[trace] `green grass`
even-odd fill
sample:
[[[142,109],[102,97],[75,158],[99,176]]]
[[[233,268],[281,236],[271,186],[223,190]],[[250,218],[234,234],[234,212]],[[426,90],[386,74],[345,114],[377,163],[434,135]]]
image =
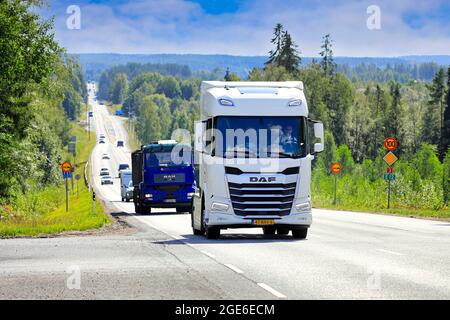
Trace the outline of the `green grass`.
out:
[[[408,205],[403,201],[397,193],[401,190],[402,185],[397,185],[392,188],[390,209],[387,209],[387,183],[383,180],[370,181],[366,179],[348,176],[342,176],[337,179],[337,201],[336,205],[333,204],[334,192],[334,177],[316,173],[313,176],[311,190],[313,207],[318,208],[340,210],[365,212],[417,217],[438,219],[450,221],[450,208],[445,206],[438,209],[432,209],[432,203],[427,207],[419,207],[428,204],[424,203],[415,202],[414,206]]]
[[[0,209],[7,218],[0,221],[0,237],[27,236],[36,236],[41,235],[54,234],[66,231],[81,231],[90,229],[99,228],[111,222],[110,218],[105,214],[101,205],[97,202],[93,211],[92,202],[92,195],[85,186],[84,181],[84,163],[74,172],[74,176],[79,173],[81,178],[78,182],[78,195],[77,192],[77,184],[74,179],[74,189],[71,188],[71,182],[69,179],[69,211],[66,213],[65,202],[65,189],[64,185],[47,188],[41,191],[29,193],[19,197],[13,206],[6,206]],[[91,132],[91,140],[88,142],[88,136],[86,131],[78,125],[74,124],[71,131],[71,135],[77,135],[77,163],[85,162],[88,158],[95,144],[95,140]],[[67,154],[67,159],[71,158]]]

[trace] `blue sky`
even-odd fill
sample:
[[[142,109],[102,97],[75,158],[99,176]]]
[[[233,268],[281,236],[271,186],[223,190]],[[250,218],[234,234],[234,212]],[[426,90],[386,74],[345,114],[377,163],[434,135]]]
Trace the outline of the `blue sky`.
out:
[[[271,48],[269,41],[272,35],[273,26],[279,21],[289,30],[304,56],[316,56],[320,50],[320,42],[323,35],[330,33],[334,41],[334,53],[339,56],[390,56],[424,54],[450,54],[450,4],[448,0],[417,0],[413,2],[409,0],[338,0],[334,1],[320,0],[136,0],[77,0],[49,0],[51,6],[43,11],[46,17],[55,16],[55,37],[72,53],[93,53],[106,52],[129,53],[189,53],[251,55],[265,55]],[[70,5],[78,5],[81,11],[81,30],[71,30],[67,28],[66,21],[69,16],[66,11]],[[366,22],[369,17],[367,9],[371,4],[380,7],[380,16],[381,28],[376,30],[368,30]]]

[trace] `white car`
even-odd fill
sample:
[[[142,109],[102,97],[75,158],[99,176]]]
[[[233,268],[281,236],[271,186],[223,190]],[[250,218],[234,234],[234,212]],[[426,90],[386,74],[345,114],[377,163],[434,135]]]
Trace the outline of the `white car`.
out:
[[[101,181],[101,185],[108,184],[113,184],[113,180],[111,176],[107,175],[108,176],[102,176]]]
[[[108,176],[110,175],[109,171],[110,170],[106,168],[102,168],[100,171],[100,176]]]
[[[102,160],[110,160],[110,156],[106,153],[102,154]]]

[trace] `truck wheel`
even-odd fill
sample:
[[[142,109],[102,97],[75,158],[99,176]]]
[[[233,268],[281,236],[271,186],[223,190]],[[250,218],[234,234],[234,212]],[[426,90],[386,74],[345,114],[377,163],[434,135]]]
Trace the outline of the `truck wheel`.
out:
[[[140,214],[141,212],[141,208],[139,204],[137,203],[135,203],[135,212],[136,214]]]
[[[142,209],[142,213],[145,214],[151,214],[151,207],[147,207],[145,205]]]
[[[196,235],[204,235],[204,230],[199,230],[194,227],[194,215],[192,212],[191,217],[191,225],[193,230],[193,234]]]
[[[207,227],[206,230],[206,235],[207,239],[218,239],[220,236],[220,228],[216,227]]]
[[[308,228],[300,228],[298,229],[294,229],[292,230],[292,234],[293,238],[298,239],[305,239],[307,236]]]
[[[121,201],[124,202],[124,198],[122,196]]]
[[[280,235],[287,235],[289,233],[289,229],[285,228],[281,227],[283,228],[277,228],[277,234]]]
[[[266,235],[275,235],[276,228],[274,227],[270,227],[271,226],[267,227],[263,227],[263,234]]]

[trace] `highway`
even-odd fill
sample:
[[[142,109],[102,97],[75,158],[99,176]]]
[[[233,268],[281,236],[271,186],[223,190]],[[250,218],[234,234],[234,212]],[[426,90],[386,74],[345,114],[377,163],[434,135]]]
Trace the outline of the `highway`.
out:
[[[135,215],[133,203],[121,203],[118,181],[112,186],[99,186],[99,181],[96,177],[96,186],[101,196],[113,203],[118,210],[127,213],[147,227],[161,231],[171,238],[164,242],[168,245],[187,245],[220,264],[225,266],[244,279],[248,279],[276,298],[305,299],[353,299],[360,298],[395,299],[450,298],[450,223],[374,214],[345,212],[313,209],[314,221],[306,241],[297,241],[288,236],[264,237],[260,229],[237,229],[223,230],[220,240],[209,240],[192,234],[189,214],[177,214],[173,209],[155,209],[151,215]],[[122,118],[110,115],[105,107],[93,102],[95,117],[95,131],[107,134],[107,145],[97,145],[92,158],[93,175],[97,177],[101,166],[105,166],[100,157],[101,153],[108,152],[112,157],[108,162],[115,175],[119,163],[130,163],[130,148],[127,141],[124,148],[115,147],[117,139],[128,141]]]
[[[130,148],[123,118],[111,115],[105,106],[98,104],[91,95],[89,102],[94,113],[92,121],[93,138],[105,133],[105,144],[97,144],[91,156],[90,167],[97,196],[103,200],[115,215],[119,215],[136,230],[125,234],[74,236],[45,239],[13,239],[0,241],[0,298],[82,298],[97,299],[101,298],[196,299],[450,299],[450,223],[421,219],[363,213],[313,209],[313,223],[306,240],[295,240],[290,236],[263,236],[260,229],[239,229],[223,230],[220,240],[210,240],[192,234],[189,214],[178,214],[172,209],[156,209],[149,215],[135,215],[133,204],[121,201],[117,168],[120,163],[130,163]],[[66,287],[67,267],[75,265],[80,268],[82,277],[81,290],[71,290]],[[104,167],[109,168],[114,179],[114,185],[100,185],[99,171]],[[125,140],[125,147],[116,147],[117,140]],[[102,153],[110,154],[110,160],[101,160]]]

